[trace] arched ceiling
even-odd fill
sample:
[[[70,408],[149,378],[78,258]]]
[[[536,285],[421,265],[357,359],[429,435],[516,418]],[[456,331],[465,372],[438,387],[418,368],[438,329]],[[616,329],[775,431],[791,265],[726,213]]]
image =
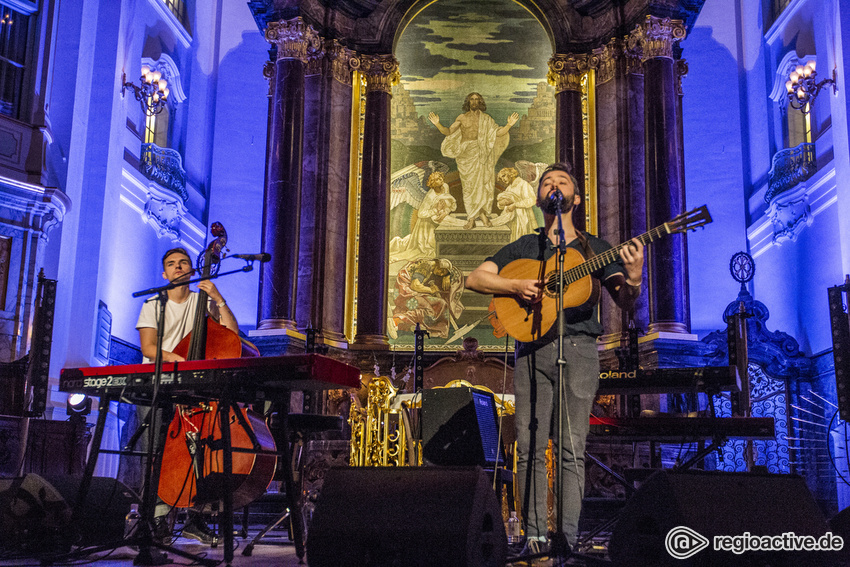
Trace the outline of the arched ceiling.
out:
[[[426,6],[438,0],[250,0],[248,4],[261,30],[265,29],[268,22],[301,16],[324,37],[336,39],[348,47],[362,53],[391,54],[398,32]],[[647,15],[682,19],[689,31],[706,0],[516,0],[531,12],[549,33],[556,53],[581,53],[605,44],[612,38],[625,36]]]

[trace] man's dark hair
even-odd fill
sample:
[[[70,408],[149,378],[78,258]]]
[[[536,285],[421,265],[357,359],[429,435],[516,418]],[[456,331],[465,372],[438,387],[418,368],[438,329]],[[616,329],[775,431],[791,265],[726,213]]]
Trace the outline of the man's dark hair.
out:
[[[545,175],[553,171],[560,171],[567,174],[574,186],[574,191],[579,192],[579,186],[577,181],[572,172],[572,168],[570,164],[562,162],[558,162],[550,165],[541,173],[538,183],[538,194]]]
[[[477,95],[481,101],[480,110],[486,111],[486,104],[484,100],[482,95],[476,92],[472,92],[467,95],[463,104],[462,111],[466,112],[470,111],[470,98],[475,95]]]
[[[552,164],[545,169],[541,174],[538,181],[537,194],[537,205],[542,208],[542,202],[540,199],[540,188],[545,176],[552,171],[560,171],[566,173],[573,185],[574,189],[574,194],[579,194],[580,189],[577,181],[572,172],[572,168],[570,164],[562,162]]]
[[[172,255],[177,253],[185,255],[189,259],[191,264],[191,257],[185,249],[181,247],[177,247],[169,250],[164,254],[162,258],[162,264],[164,269],[165,265],[165,262],[168,257]]]

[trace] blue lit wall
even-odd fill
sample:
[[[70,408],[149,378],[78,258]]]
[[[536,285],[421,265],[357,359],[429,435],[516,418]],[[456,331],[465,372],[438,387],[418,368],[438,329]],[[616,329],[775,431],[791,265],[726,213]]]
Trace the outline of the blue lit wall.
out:
[[[813,355],[831,348],[826,288],[843,282],[850,245],[841,242],[838,193],[835,178],[847,165],[846,142],[836,143],[839,134],[846,138],[847,114],[838,97],[823,94],[816,102],[818,172],[808,183],[826,196],[811,204],[811,222],[797,234],[796,241],[755,246],[756,236],[747,234],[764,225],[768,212],[764,197],[772,155],[783,147],[783,116],[778,104],[769,98],[779,60],[791,49],[801,57],[817,52],[819,69],[827,74],[835,58],[835,41],[829,38],[836,2],[809,2],[794,15],[780,22],[786,32],[766,35],[760,3],[731,0],[708,0],[690,34],[681,44],[690,71],[683,80],[683,106],[685,169],[688,206],[707,203],[715,222],[704,230],[689,237],[692,330],[700,335],[722,326],[721,311],[736,296],[738,284],[729,276],[728,261],[740,249],[755,255],[756,273],[751,289],[754,297],[766,304],[771,314],[768,327],[785,332],[798,339],[802,351]]]
[[[704,7],[693,30],[681,44],[689,68],[687,76],[682,79],[686,201],[689,208],[707,203],[714,222],[702,230],[688,235],[688,250],[692,331],[701,336],[724,326],[721,316],[726,305],[736,297],[739,285],[729,275],[728,266],[731,256],[747,247],[745,227],[747,180],[744,175],[745,151],[744,115],[737,104],[746,94],[738,78],[740,71],[737,61],[739,49],[734,0],[709,0]],[[724,104],[719,104],[716,83],[719,76],[724,80]]]

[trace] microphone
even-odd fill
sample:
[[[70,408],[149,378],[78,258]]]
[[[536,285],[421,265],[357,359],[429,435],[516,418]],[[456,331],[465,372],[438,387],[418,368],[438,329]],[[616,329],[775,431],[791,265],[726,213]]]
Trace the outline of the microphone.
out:
[[[543,200],[541,208],[547,213],[554,215],[562,213],[567,211],[567,203],[562,193],[559,190],[555,189]]]
[[[266,262],[270,261],[271,255],[267,253],[260,253],[256,254],[232,254],[230,257],[242,259],[248,261],[253,261]]]

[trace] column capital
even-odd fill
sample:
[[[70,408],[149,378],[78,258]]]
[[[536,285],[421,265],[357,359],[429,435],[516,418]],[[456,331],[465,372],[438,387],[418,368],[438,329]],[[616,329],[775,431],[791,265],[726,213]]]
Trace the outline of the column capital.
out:
[[[653,16],[647,16],[643,24],[638,24],[628,37],[629,48],[635,49],[639,46],[642,51],[642,60],[646,61],[653,58],[673,58],[673,44],[685,38],[686,30],[682,20],[676,20],[668,18],[660,18]]]
[[[613,79],[616,75],[618,65],[618,61],[624,59],[625,55],[626,44],[625,39],[617,38],[612,38],[609,42],[602,47],[597,49],[593,52],[598,58],[596,84],[600,85]]]
[[[353,67],[360,70],[363,74],[366,80],[366,93],[375,91],[384,92],[391,94],[391,89],[394,84],[397,84],[400,79],[399,66],[398,62],[392,54],[387,55],[362,55],[351,62]]]
[[[599,66],[600,54],[595,51],[590,53],[581,53],[555,54],[549,61],[549,71],[547,75],[548,82],[556,88],[556,93],[567,91],[581,92],[581,79],[584,73]]]
[[[330,62],[330,69],[334,80],[346,85],[352,85],[352,72],[359,64],[356,52],[344,46],[335,40],[326,40],[325,45],[325,52]]]
[[[277,45],[277,60],[286,59],[297,59],[306,64],[310,55],[321,49],[321,38],[313,28],[305,23],[301,16],[290,20],[282,20],[275,22],[270,22],[265,31],[265,39]]]

